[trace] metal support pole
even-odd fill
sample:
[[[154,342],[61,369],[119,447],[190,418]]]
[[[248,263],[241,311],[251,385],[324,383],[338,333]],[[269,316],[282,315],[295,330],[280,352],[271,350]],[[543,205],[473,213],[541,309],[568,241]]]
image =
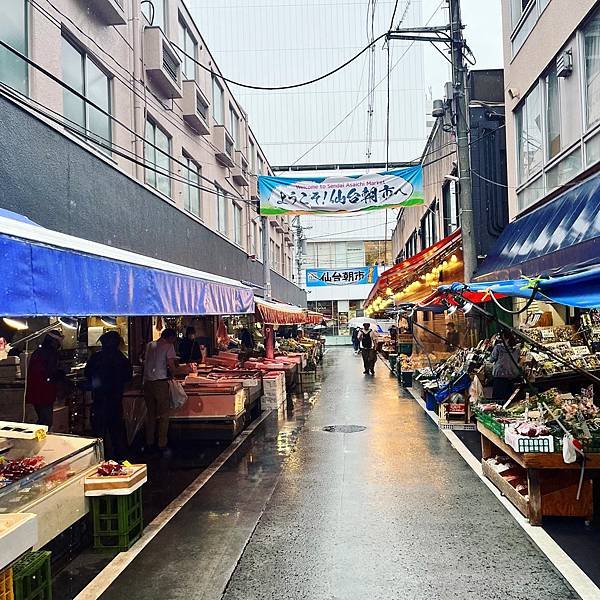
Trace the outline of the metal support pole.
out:
[[[468,110],[469,103],[466,82],[466,67],[463,54],[464,46],[459,0],[449,0],[453,93],[453,105],[457,138],[459,185],[460,221],[462,233],[464,274],[465,283],[470,282],[477,267],[477,255],[474,234],[474,226],[471,181]]]
[[[271,289],[270,245],[270,238],[269,221],[267,217],[263,216],[261,217],[262,229],[262,250],[263,269],[264,291],[264,296],[265,300],[271,300],[272,296]]]

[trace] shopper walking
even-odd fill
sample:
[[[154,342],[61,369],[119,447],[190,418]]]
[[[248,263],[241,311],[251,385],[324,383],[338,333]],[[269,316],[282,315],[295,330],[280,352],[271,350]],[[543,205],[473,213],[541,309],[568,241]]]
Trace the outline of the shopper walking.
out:
[[[174,329],[167,328],[162,331],[159,339],[148,344],[146,348],[144,368],[144,395],[147,409],[146,424],[146,449],[150,450],[155,447],[157,423],[158,423],[158,448],[161,452],[167,448],[170,406],[170,398],[169,379],[179,373],[188,373],[192,370],[188,367],[178,367],[175,362],[176,356],[174,345],[176,341],[176,333]]]
[[[355,355],[358,355],[359,351],[359,328],[353,328],[352,331],[352,343]]]
[[[374,331],[370,329],[370,322],[365,322],[362,329],[359,331],[358,338],[363,360],[364,374],[375,374],[374,370],[377,354],[377,337]]]
[[[131,381],[133,373],[131,363],[121,350],[123,340],[117,331],[108,331],[98,339],[103,348],[91,356],[86,365],[84,372],[92,393],[92,409],[91,422],[94,435],[103,439],[104,443],[105,456],[117,460],[123,460],[125,456],[125,433],[122,401],[125,384]]]
[[[46,334],[40,346],[32,354],[28,364],[27,373],[26,403],[32,404],[36,412],[38,425],[47,425],[50,430],[53,423],[53,409],[57,398],[58,384],[65,379],[65,373],[59,367],[59,356],[64,338],[63,334],[58,330],[52,330]]]
[[[513,394],[515,384],[521,374],[521,368],[519,363],[520,357],[520,349],[513,334],[502,332],[499,336],[491,353],[493,384],[493,400],[504,402]]]

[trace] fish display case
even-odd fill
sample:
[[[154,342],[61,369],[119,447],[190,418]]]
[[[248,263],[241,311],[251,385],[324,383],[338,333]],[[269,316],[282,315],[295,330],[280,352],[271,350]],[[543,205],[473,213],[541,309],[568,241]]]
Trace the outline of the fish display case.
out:
[[[0,438],[0,514],[17,513],[34,513],[38,518],[38,538],[36,548],[40,548],[72,525],[89,511],[84,492],[84,479],[103,459],[103,445],[100,439],[58,434],[46,434],[27,439],[17,438]]]

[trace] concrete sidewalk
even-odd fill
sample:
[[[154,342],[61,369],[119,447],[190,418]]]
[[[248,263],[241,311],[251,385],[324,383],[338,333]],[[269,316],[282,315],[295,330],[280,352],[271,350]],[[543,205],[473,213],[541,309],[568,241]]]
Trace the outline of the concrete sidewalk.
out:
[[[115,599],[298,600],[486,599],[521,600],[573,599],[578,597],[414,401],[402,395],[395,379],[380,363],[375,377],[362,375],[362,361],[348,348],[328,350],[323,381],[314,406],[311,398],[300,399],[285,413],[269,418],[240,450],[198,492],[115,580],[101,598]],[[355,433],[324,432],[323,427],[332,425],[359,425],[366,429]]]
[[[338,599],[342,600],[391,599],[565,599],[578,597],[412,399],[400,396],[397,382],[380,363],[376,377],[362,376],[362,363],[349,349],[332,350],[320,399],[303,430],[295,453],[287,462],[272,497],[230,581],[224,596],[225,600],[284,599]],[[331,425],[365,425],[365,431],[345,434],[324,432],[321,428]]]

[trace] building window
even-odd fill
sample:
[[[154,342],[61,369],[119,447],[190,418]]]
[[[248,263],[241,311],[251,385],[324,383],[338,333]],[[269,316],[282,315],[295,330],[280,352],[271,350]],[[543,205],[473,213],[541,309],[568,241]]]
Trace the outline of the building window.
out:
[[[596,11],[593,17],[586,25],[583,31],[585,60],[586,110],[586,117],[588,129],[600,120],[600,11]]]
[[[217,125],[224,125],[224,95],[223,88],[219,82],[218,82],[217,78],[213,76],[212,81],[212,89],[213,117]]]
[[[418,232],[415,230],[408,239],[405,245],[405,256],[407,259],[413,256],[418,253]]]
[[[224,191],[218,186],[216,186],[217,204],[217,228],[220,233],[227,235],[227,197]]]
[[[146,169],[146,183],[165,195],[171,197],[170,164],[171,138],[153,121],[149,119],[146,121],[145,150],[145,162],[150,168]]]
[[[264,162],[261,156],[257,153],[257,174],[265,175],[264,174]]]
[[[183,191],[184,209],[189,212],[197,216],[201,217],[201,191],[199,186],[201,171],[200,167],[190,158],[184,154],[183,161],[187,166],[184,170],[184,176],[185,182],[183,185]]]
[[[190,30],[183,20],[179,19],[179,45],[185,54],[181,57],[182,61],[181,65],[182,73],[183,80],[196,80],[196,63],[193,61],[197,60],[197,44],[191,34]]]
[[[22,54],[28,55],[27,30],[27,2],[23,0],[3,0],[0,4],[0,39]],[[28,94],[28,64],[5,47],[0,47],[0,81],[23,94]]]
[[[237,244],[241,246],[243,237],[242,224],[243,224],[242,215],[243,212],[241,207],[235,203],[233,203],[233,241]]]
[[[527,96],[515,113],[517,136],[517,153],[519,184],[527,181],[541,169],[543,162],[543,137],[540,86],[536,85]]]
[[[513,30],[519,22],[522,16],[527,10],[531,5],[535,4],[535,0],[511,0],[511,19]]]
[[[258,238],[256,244],[256,254],[259,259],[262,260],[263,256],[263,244],[262,240],[263,236],[263,230],[262,226],[259,226],[258,233]]]
[[[559,82],[555,63],[550,69],[546,77],[546,120],[547,146],[548,158],[550,159],[559,154],[561,149],[561,114],[560,99]]]
[[[84,96],[91,102],[110,114],[110,81],[107,75],[83,52],[63,37],[62,42],[62,55],[63,81]],[[109,116],[90,105],[84,100],[65,88],[63,94],[63,114],[69,126],[75,125],[88,137],[101,144],[104,151],[110,152],[105,146],[111,143],[111,120]]]
[[[250,171],[252,174],[256,174],[256,152],[254,143],[251,140],[249,143],[249,158],[248,156]]]
[[[435,201],[429,208],[421,221],[421,249],[424,250],[434,244],[437,240],[437,204]]]
[[[141,4],[143,14],[148,22],[152,26],[159,26],[166,34],[165,21],[165,0],[152,0],[152,2],[145,2]]]
[[[459,213],[458,196],[456,192],[456,183],[452,181],[447,181],[442,188],[442,196],[444,221],[443,225],[444,229],[444,237],[448,236],[456,230],[459,226]]]
[[[229,106],[229,130],[231,135],[234,142],[234,148],[239,150],[239,119],[237,114],[235,110],[231,104]]]

